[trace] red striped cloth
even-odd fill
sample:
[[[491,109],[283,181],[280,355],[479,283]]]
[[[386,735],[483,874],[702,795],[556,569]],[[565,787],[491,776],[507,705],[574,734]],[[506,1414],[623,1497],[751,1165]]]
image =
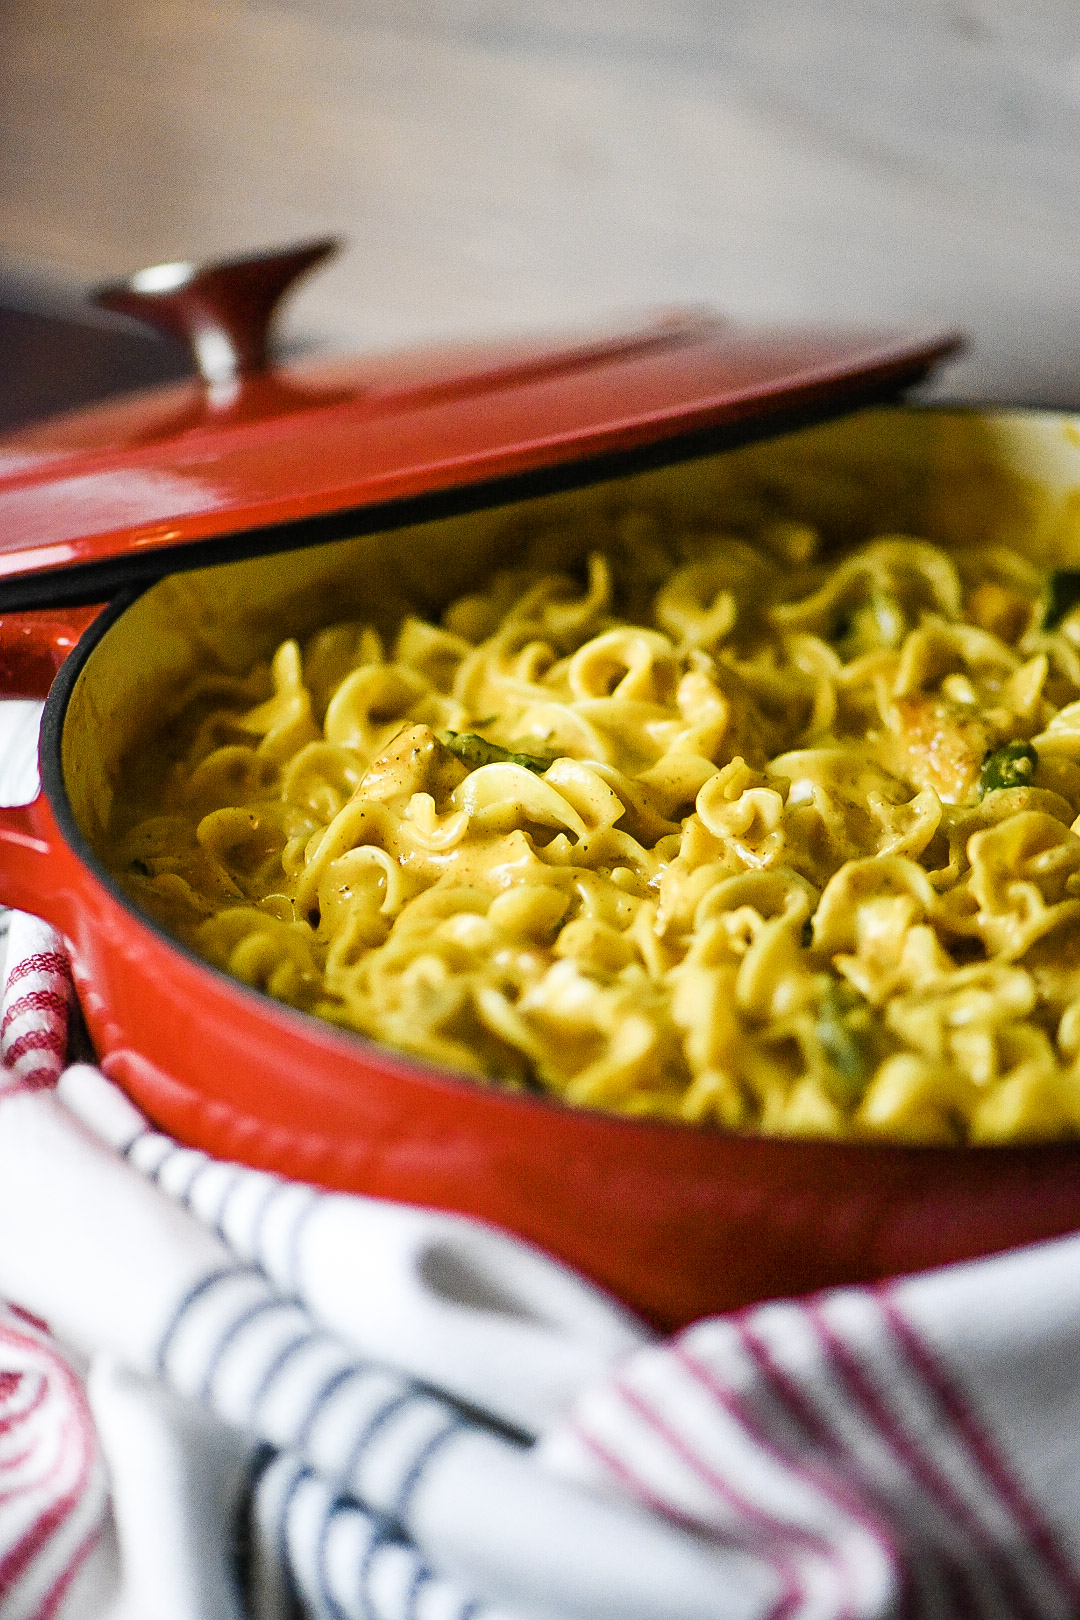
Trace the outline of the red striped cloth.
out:
[[[106,1487],[94,1427],[81,1381],[39,1325],[12,1309],[0,1308],[0,1613],[4,1620],[53,1620],[102,1535],[107,1507]]]
[[[835,1290],[811,1300],[777,1302],[692,1326],[673,1341],[637,1352],[610,1378],[581,1397],[565,1425],[545,1442],[549,1464],[564,1475],[624,1493],[723,1544],[740,1547],[772,1572],[778,1596],[767,1620],[901,1616],[921,1620],[1067,1620],[1080,1614],[1080,1291],[1080,1239],[1067,1239],[1013,1255],[870,1288]]]
[[[57,934],[47,923],[21,913],[10,913],[4,997],[0,1017],[0,1090],[35,1090],[55,1085],[64,1065],[67,1047],[69,1015],[73,992],[67,960]]]
[[[82,1381],[40,1324],[14,1307],[0,1306],[0,1615],[3,1620],[51,1620],[60,1610],[101,1537],[107,1510],[107,1494],[96,1436]],[[36,918],[10,914],[5,985],[0,1022],[0,1094],[41,1089],[55,1084],[65,1061],[72,990],[66,957],[56,932]]]

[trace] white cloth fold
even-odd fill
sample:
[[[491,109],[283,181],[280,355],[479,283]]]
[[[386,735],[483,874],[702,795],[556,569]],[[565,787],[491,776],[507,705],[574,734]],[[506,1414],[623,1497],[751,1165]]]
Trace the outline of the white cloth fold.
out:
[[[38,923],[13,919],[3,1040],[20,1043],[0,1085],[0,1233],[0,1294],[48,1323],[56,1339],[12,1313],[0,1321],[0,1620],[133,1620],[140,1612],[187,1620],[280,1620],[299,1611],[326,1620],[496,1620],[620,1616],[633,1620],[947,1620],[1065,1620],[1080,1613],[1080,1236],[876,1288],[836,1290],[810,1301],[770,1303],[657,1342],[621,1307],[535,1250],[472,1220],[319,1191],[208,1158],[163,1138],[94,1067],[61,1069],[67,978],[59,942]],[[32,1393],[4,1324],[48,1357],[67,1467],[82,1483],[51,1516],[4,1492],[6,1400],[13,1420]],[[169,1598],[146,1608],[156,1572]],[[106,1510],[105,1469],[112,1476],[112,1524]]]
[[[235,1516],[252,1450],[250,1441],[125,1369],[111,1356],[102,1354],[91,1364],[86,1390],[103,1453],[107,1457],[118,1544],[116,1562],[120,1591],[107,1611],[109,1620],[243,1620],[242,1595],[235,1568]]]
[[[519,1444],[472,1422],[457,1407],[391,1368],[366,1360],[343,1338],[318,1327],[300,1299],[280,1293],[262,1270],[234,1255],[224,1243],[90,1133],[52,1092],[32,1091],[7,1096],[0,1112],[0,1226],[21,1216],[35,1232],[34,1241],[0,1253],[0,1291],[28,1307],[87,1358],[107,1351],[131,1369],[297,1459],[340,1493],[407,1534],[439,1568],[476,1580],[501,1600],[525,1604],[538,1595],[547,1609],[582,1614],[647,1615],[671,1599],[671,1579],[678,1579],[677,1614],[708,1617],[718,1560],[714,1550],[628,1504],[612,1505],[544,1475]],[[295,1188],[278,1184],[286,1208],[296,1208]],[[436,1228],[451,1218],[431,1215]]]
[[[369,1358],[387,1361],[533,1438],[558,1417],[576,1393],[651,1336],[631,1314],[573,1273],[499,1230],[470,1220],[363,1197],[320,1194],[302,1185],[223,1163],[150,1130],[140,1113],[94,1068],[77,1064],[64,1073],[57,1093],[66,1106],[156,1185],[221,1237],[235,1256],[258,1265],[281,1293],[300,1296],[311,1316]]]

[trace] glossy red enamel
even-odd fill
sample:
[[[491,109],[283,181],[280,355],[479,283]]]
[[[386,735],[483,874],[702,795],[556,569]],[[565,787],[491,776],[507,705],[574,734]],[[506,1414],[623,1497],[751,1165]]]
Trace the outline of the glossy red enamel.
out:
[[[955,345],[953,338],[906,339],[879,334],[824,334],[745,329],[704,317],[681,316],[637,333],[579,344],[532,342],[348,363],[296,366],[246,376],[220,390],[187,383],[63,418],[0,442],[0,578],[53,571],[346,511],[355,511],[650,446],[727,427],[767,426],[801,412],[828,415],[914,382]]]

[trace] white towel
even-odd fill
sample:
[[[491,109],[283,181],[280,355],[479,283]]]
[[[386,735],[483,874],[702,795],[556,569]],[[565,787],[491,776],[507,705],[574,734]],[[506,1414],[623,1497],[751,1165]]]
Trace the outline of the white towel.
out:
[[[157,1133],[95,1067],[62,1067],[70,991],[61,941],[34,919],[12,917],[0,1049],[0,1291],[12,1304],[0,1317],[0,1620],[241,1620],[283,1620],[299,1612],[327,1620],[509,1620],[510,1616],[722,1620],[1067,1620],[1080,1614],[1080,1236],[874,1288],[850,1288],[699,1323],[665,1344],[591,1286],[529,1247],[474,1221],[306,1188],[184,1149]]]
[[[119,1547],[134,1547],[150,1533],[118,1515],[158,1505],[151,1539],[169,1541],[174,1594],[183,1570],[199,1571],[200,1518],[230,1495],[227,1482],[211,1488],[193,1455],[207,1422],[244,1443],[223,1448],[254,1499],[248,1526],[265,1589],[275,1558],[314,1614],[405,1617],[491,1613],[645,1617],[662,1613],[710,1620],[732,1559],[717,1547],[629,1501],[615,1502],[538,1468],[526,1439],[581,1387],[646,1337],[626,1312],[526,1245],[461,1218],[333,1196],[208,1160],[156,1136],[100,1072],[81,1064],[66,1071],[57,1093],[13,1074],[0,1103],[0,1230],[23,1236],[0,1247],[0,1293],[47,1322],[57,1338],[92,1368],[90,1388],[106,1453],[119,1482],[116,1444],[145,1452],[157,1492],[117,1491]],[[725,1612],[753,1615],[772,1578],[738,1557],[743,1593]],[[191,1574],[179,1614],[210,1615],[203,1581]],[[55,970],[57,941],[36,935],[32,954]],[[520,1350],[520,1392],[505,1359]],[[26,975],[11,963],[12,1000]],[[34,931],[13,922],[13,945]],[[447,1281],[465,1287],[459,1301],[447,1297]],[[497,1397],[483,1400],[485,1367]],[[176,1525],[161,1522],[171,1496]],[[153,1167],[159,1186],[135,1165]]]

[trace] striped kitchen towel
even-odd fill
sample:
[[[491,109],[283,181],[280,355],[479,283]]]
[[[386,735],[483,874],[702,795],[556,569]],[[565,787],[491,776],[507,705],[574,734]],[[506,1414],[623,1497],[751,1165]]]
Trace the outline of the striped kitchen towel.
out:
[[[82,1064],[66,1071],[57,1090],[11,1082],[0,1100],[0,1293],[44,1321],[87,1376],[87,1394],[113,1487],[113,1522],[101,1527],[102,1560],[115,1547],[114,1581],[124,1613],[229,1620],[240,1614],[240,1587],[225,1555],[240,1521],[248,1609],[267,1620],[302,1611],[331,1620],[439,1620],[520,1615],[709,1620],[732,1563],[724,1550],[628,1501],[614,1502],[536,1467],[530,1435],[560,1402],[646,1336],[627,1314],[528,1246],[459,1217],[390,1209],[368,1200],[331,1197],[184,1151],[155,1135],[98,1071]],[[489,1314],[493,1365],[517,1347],[533,1393],[510,1398],[513,1376],[493,1377],[490,1403],[473,1364],[487,1338],[469,1318]],[[733,1615],[756,1614],[767,1580],[749,1563]],[[456,1301],[419,1260],[437,1252],[464,1288]],[[508,1288],[472,1299],[469,1268],[478,1285],[504,1274]],[[404,1353],[392,1357],[384,1317],[398,1317]],[[444,1344],[409,1345],[423,1322]],[[394,1303],[415,1294],[410,1328]],[[90,1614],[83,1591],[64,1616]],[[349,1311],[335,1315],[339,1295],[353,1296]],[[365,1254],[382,1245],[381,1271]],[[400,1267],[387,1262],[393,1240]]]
[[[54,930],[47,924],[23,913],[3,913],[7,939],[5,989],[0,1027],[0,1090],[33,1090],[55,1086],[66,1061],[72,986],[66,957]]]
[[[1065,1620],[1080,1615],[1080,1236],[874,1288],[846,1289],[702,1322],[664,1344],[579,1278],[510,1237],[464,1219],[321,1192],[210,1159],[161,1137],[94,1067],[74,1065],[50,1091],[42,1074],[61,1052],[42,1040],[27,1079],[10,1079],[0,1107],[0,1232],[27,1235],[0,1245],[0,1293],[51,1324],[71,1363],[32,1325],[25,1331],[68,1372],[51,1385],[88,1463],[66,1462],[69,1527],[23,1559],[18,1585],[3,1574],[7,1549],[31,1545],[0,1484],[0,1620],[19,1615],[105,1616],[86,1594],[118,1592],[122,1614],[237,1620],[243,1607],[263,1620],[293,1615],[433,1620],[468,1614],[689,1620],[935,1620]],[[63,989],[11,1019],[14,1041],[51,1020],[62,1031]],[[12,967],[59,944],[14,922]],[[4,1011],[25,997],[26,973],[14,972]],[[114,1508],[106,1512],[99,1453],[108,1467]],[[10,1366],[0,1337],[0,1392]]]
[[[95,1428],[81,1380],[38,1322],[14,1309],[0,1307],[0,1612],[6,1620],[53,1616],[68,1598],[88,1599],[92,1590],[81,1577],[101,1541],[106,1514],[106,1484]]]

